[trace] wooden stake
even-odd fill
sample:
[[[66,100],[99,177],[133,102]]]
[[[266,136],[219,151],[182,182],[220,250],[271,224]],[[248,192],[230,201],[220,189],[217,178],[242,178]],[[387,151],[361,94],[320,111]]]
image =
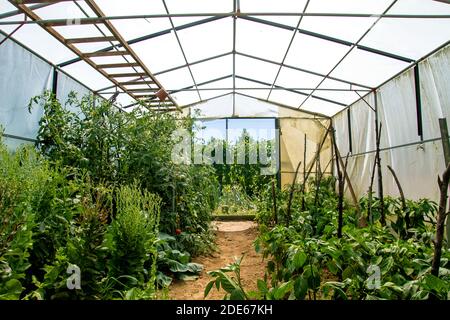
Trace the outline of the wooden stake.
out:
[[[442,252],[442,248],[444,235],[444,226],[447,215],[447,206],[448,192],[450,176],[450,162],[444,173],[442,179],[439,176],[438,181],[440,192],[440,198],[438,214],[437,218],[436,231],[436,237],[434,241],[434,255],[433,259],[432,264],[431,274],[439,278],[439,272]]]
[[[272,178],[272,188],[273,206],[274,215],[273,217],[275,224],[278,224],[278,220],[277,205],[277,201],[276,196],[277,198],[275,182]]]
[[[300,161],[297,167],[291,188],[289,198],[286,217],[287,223],[288,225],[291,220],[291,209],[295,187],[297,180],[298,175],[302,162]]]
[[[408,231],[410,227],[410,218],[409,213],[407,210],[406,200],[404,194],[402,187],[398,178],[393,168],[389,165],[387,167],[392,174],[393,176],[399,191],[402,204],[402,210],[405,214],[405,218],[406,228]]]

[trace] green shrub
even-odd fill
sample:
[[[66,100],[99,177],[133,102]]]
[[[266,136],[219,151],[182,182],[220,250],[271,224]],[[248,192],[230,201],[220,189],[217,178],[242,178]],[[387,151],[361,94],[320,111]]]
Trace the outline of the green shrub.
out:
[[[158,233],[160,206],[161,201],[159,197],[146,191],[142,192],[136,185],[132,186],[124,186],[120,188],[117,193],[117,214],[109,228],[107,238],[107,246],[111,252],[111,256],[108,265],[108,275],[113,278],[117,278],[123,276],[127,276],[137,279],[138,283],[150,282],[154,284],[156,277],[156,244]]]

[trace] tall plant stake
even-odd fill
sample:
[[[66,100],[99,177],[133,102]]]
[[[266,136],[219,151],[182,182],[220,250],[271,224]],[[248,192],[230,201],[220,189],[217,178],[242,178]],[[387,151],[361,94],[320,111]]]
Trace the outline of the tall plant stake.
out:
[[[444,228],[446,217],[448,216],[447,207],[448,190],[450,177],[450,162],[443,175],[442,180],[439,176],[438,181],[440,192],[440,198],[438,214],[437,218],[436,231],[436,237],[434,241],[434,255],[433,259],[432,264],[431,274],[439,278],[439,272],[442,252],[442,248],[444,235]]]
[[[387,167],[392,174],[393,176],[399,191],[402,204],[402,210],[405,214],[405,218],[406,228],[408,231],[410,227],[410,218],[409,213],[407,210],[406,201],[404,193],[401,185],[397,175],[396,174],[393,168],[389,165]]]
[[[272,189],[273,207],[274,215],[273,217],[275,224],[278,224],[278,220],[277,205],[277,201],[276,196],[277,198],[276,189],[275,181],[272,178]]]
[[[305,133],[304,140],[304,151],[303,170],[303,185],[306,185],[307,181],[306,173],[307,151],[307,136]],[[303,191],[302,196],[302,211],[305,211],[306,207],[305,200],[305,195]]]
[[[287,221],[287,226],[291,220],[291,210],[293,198],[294,193],[298,175],[302,162],[300,161],[297,167],[293,181],[291,187],[288,204],[286,217]]]

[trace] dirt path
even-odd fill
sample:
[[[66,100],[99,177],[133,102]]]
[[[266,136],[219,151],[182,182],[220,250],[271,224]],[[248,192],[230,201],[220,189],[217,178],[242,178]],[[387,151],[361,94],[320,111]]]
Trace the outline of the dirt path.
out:
[[[175,300],[204,300],[204,288],[212,280],[206,272],[221,268],[233,262],[235,257],[240,258],[243,254],[245,256],[241,266],[241,275],[244,287],[247,291],[252,290],[256,290],[256,281],[264,277],[265,263],[260,255],[255,252],[253,243],[257,236],[257,225],[251,222],[219,222],[215,224],[217,239],[218,252],[210,256],[196,258],[193,261],[204,265],[205,269],[198,280],[189,282],[177,281],[170,287],[169,294],[170,299]],[[223,291],[218,291],[214,288],[206,299],[209,300],[222,300],[225,294]]]

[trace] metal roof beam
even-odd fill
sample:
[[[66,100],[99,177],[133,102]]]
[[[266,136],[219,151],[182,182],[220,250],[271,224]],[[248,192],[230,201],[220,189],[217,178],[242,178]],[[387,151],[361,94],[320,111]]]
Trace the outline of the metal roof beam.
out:
[[[278,62],[255,56],[247,54],[240,52],[236,52],[236,54],[246,57],[273,64],[281,66],[298,71],[314,75],[321,77],[325,77],[326,75],[320,73],[297,67],[280,63]],[[356,86],[367,89],[372,90],[373,88],[366,85],[361,84],[334,77],[329,76],[328,79],[344,83],[351,85]]]
[[[333,67],[316,87],[316,89],[320,87],[323,83],[340,65],[358,45],[366,36],[376,25],[387,12],[399,1],[395,0],[390,3],[390,4],[383,12],[383,14],[378,18],[372,24],[366,31],[358,40],[354,45],[352,45],[345,55],[338,61],[334,67]],[[315,90],[313,90],[305,101],[303,101],[299,107],[299,109],[303,106],[310,97],[314,98],[313,93],[314,95]]]
[[[416,60],[410,58],[397,55],[392,53],[358,44],[348,41],[336,38],[318,33],[294,27],[287,25],[253,17],[240,17],[241,19],[263,24],[275,27],[286,30],[293,31],[297,31],[302,34],[322,39],[323,40],[334,42],[342,45],[349,46],[356,46],[358,49],[390,58],[402,61],[408,63],[412,63]]]
[[[261,81],[249,78],[236,75],[236,78],[244,80],[249,81],[270,87],[272,85],[271,84]],[[331,103],[335,104],[340,106],[347,107],[347,104],[344,104],[340,102],[333,100],[317,96],[312,96],[313,98]],[[311,95],[305,93],[295,90],[285,88],[281,86],[274,86],[281,89],[307,97]]]
[[[15,10],[1,14],[0,15],[0,20],[15,16],[15,15],[19,15],[24,13],[22,11],[17,9],[18,10]],[[55,3],[41,3],[43,4],[33,5],[35,6],[30,6],[29,9],[34,10],[40,9],[51,5]]]

